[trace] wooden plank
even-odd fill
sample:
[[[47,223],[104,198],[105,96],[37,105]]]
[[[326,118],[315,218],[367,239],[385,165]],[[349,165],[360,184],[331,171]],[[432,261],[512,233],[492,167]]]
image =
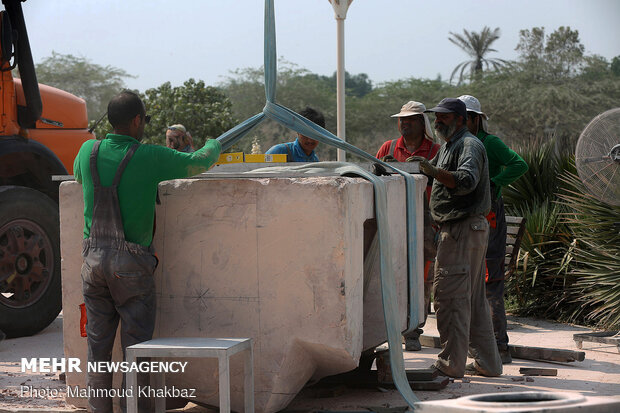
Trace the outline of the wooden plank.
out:
[[[323,378],[317,383],[307,388],[307,391],[315,398],[334,397],[341,395],[349,388],[376,389],[377,387],[390,388],[396,388],[389,373],[389,381],[386,381],[387,376],[385,371],[381,372],[376,370],[364,371],[356,369],[350,372]],[[435,369],[410,369],[406,371],[409,383],[413,390],[427,390],[431,391],[444,389],[452,379],[444,376],[437,376]],[[384,357],[383,362],[387,361]]]
[[[513,345],[509,345],[509,350],[512,357],[515,358],[530,360],[543,360],[561,362],[566,362],[583,361],[585,358],[585,352],[562,349],[546,348],[525,346]]]
[[[557,369],[547,368],[535,368],[521,367],[519,371],[521,375],[532,376],[557,376]]]
[[[574,334],[573,337],[574,340],[602,343],[607,344],[620,345],[620,336],[618,331],[612,331],[610,332],[598,332],[586,333]]]
[[[409,381],[410,387],[411,385],[412,390],[421,390],[428,391],[432,390],[437,391],[435,390],[440,390],[446,387],[451,380],[449,377],[439,376],[430,381]]]
[[[507,226],[507,234],[511,235],[515,235],[519,233],[520,229],[520,227],[512,226]]]
[[[525,232],[525,227],[526,219],[522,217],[506,216],[506,220],[507,224],[514,224],[507,226],[506,253],[507,252],[505,260],[505,276],[506,278],[512,275],[515,270],[518,258],[520,245]]]
[[[420,381],[430,381],[434,380],[437,376],[437,370],[428,368],[426,369],[406,369],[406,374],[408,381],[412,382],[413,381],[419,382]]]
[[[620,351],[620,332],[616,331],[612,331],[608,332],[598,332],[575,334],[573,336],[573,340],[575,341],[577,348],[581,349],[584,341],[589,342],[596,342],[598,343],[616,345],[619,353]]]
[[[379,384],[393,384],[393,380],[391,370],[389,353],[385,352],[377,356],[376,360],[377,376],[377,380]],[[408,381],[420,382],[423,381],[433,381],[437,375],[437,369],[426,368],[428,369],[409,369],[405,370]]]
[[[429,381],[415,381],[409,380],[409,384],[412,390],[436,391],[445,388],[453,379],[443,376],[439,376]],[[377,386],[393,389],[395,386],[393,382],[387,383],[379,382],[374,385]]]
[[[519,225],[523,222],[524,218],[522,217],[512,216],[506,215],[505,217],[507,224]]]
[[[382,385],[387,384],[393,384],[393,380],[392,376],[389,353],[387,351],[377,355],[376,360],[375,358],[377,373],[377,379],[378,383]]]
[[[423,346],[433,348],[441,348],[441,345],[440,338],[436,336],[421,335],[419,338],[420,344]]]
[[[537,360],[563,362],[568,362],[581,361],[585,360],[585,352],[562,349],[547,348],[513,345],[508,345],[511,357],[516,358],[530,360]],[[420,343],[424,346],[434,348],[441,348],[440,339],[436,336],[420,335]]]
[[[439,376],[437,374],[437,369],[410,369],[406,370],[407,379],[410,385],[413,390],[440,390],[446,387],[449,381],[449,377]],[[379,386],[393,388],[395,387],[391,373],[389,357],[389,353],[384,353],[376,357],[376,365],[377,369],[376,374],[376,381]]]

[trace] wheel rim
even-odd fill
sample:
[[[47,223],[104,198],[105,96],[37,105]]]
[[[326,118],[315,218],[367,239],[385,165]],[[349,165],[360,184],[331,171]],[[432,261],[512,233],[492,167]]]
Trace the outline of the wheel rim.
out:
[[[0,303],[13,308],[24,308],[39,300],[47,289],[53,277],[54,265],[54,253],[51,240],[45,232],[39,225],[32,221],[22,219],[9,222],[0,228]]]

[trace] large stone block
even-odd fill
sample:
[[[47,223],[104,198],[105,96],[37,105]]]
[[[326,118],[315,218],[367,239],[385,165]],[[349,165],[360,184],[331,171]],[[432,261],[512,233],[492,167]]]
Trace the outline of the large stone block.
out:
[[[362,351],[387,340],[384,328],[377,265],[364,267],[364,256],[374,232],[374,201],[372,184],[360,178],[316,177],[298,178],[206,178],[169,181],[159,185],[161,204],[156,207],[157,231],[153,242],[161,262],[155,274],[157,297],[157,316],[155,337],[250,337],[254,339],[256,412],[273,412],[283,409],[309,380],[348,371],[356,367]],[[75,182],[64,182],[60,189],[61,235],[65,357],[79,357],[86,364],[86,340],[79,335],[79,304],[83,302],[80,277],[83,206],[81,186]],[[402,330],[407,326],[407,272],[404,180],[400,177],[386,177],[390,238],[392,245],[392,263],[396,277]],[[194,388],[199,401],[217,406],[217,364],[212,360],[188,359],[188,372],[184,374],[167,374],[166,383],[181,388]],[[240,412],[243,407],[242,356],[230,363],[232,408]],[[67,385],[85,386],[85,373],[67,373]],[[416,195],[421,202],[425,179],[418,176]],[[68,399],[69,403],[86,407],[86,399]],[[120,344],[118,339],[113,357],[121,360]],[[421,206],[417,214],[418,228],[422,228]],[[422,237],[419,232],[417,244],[421,250]],[[421,261],[417,285],[421,285]],[[115,377],[115,386],[120,387],[120,377]]]

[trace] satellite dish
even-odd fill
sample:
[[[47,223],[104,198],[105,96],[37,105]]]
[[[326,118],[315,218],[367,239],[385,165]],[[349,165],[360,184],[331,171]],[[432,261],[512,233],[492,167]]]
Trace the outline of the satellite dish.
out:
[[[581,134],[577,143],[575,157],[575,161],[578,173],[588,192],[593,196],[605,203],[616,206],[620,206],[620,108],[615,108],[598,115],[587,125]]]

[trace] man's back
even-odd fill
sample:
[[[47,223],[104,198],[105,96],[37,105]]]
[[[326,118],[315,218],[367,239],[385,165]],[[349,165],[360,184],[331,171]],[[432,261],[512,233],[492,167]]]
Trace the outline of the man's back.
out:
[[[219,141],[211,140],[201,149],[193,153],[184,153],[160,146],[139,144],[138,149],[124,171],[118,189],[119,201],[126,240],[145,246],[151,245],[154,215],[154,208],[158,183],[165,180],[183,178],[195,175],[208,169],[217,159],[221,147]],[[116,170],[121,160],[132,145],[139,142],[129,136],[109,134],[101,143],[97,163],[102,186],[110,186]],[[92,221],[93,199],[93,186],[89,163],[94,140],[84,143],[74,163],[74,173],[76,180],[83,184],[85,207],[85,217],[84,238],[89,237]]]

